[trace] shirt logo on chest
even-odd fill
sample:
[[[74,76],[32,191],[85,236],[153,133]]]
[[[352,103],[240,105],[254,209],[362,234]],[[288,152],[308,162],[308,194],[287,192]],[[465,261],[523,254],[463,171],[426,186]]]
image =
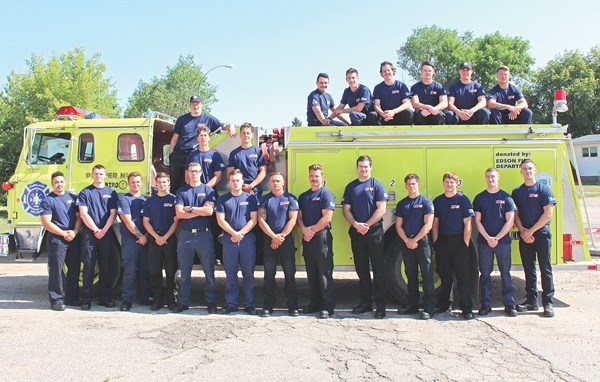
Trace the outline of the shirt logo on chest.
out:
[[[537,198],[538,196],[538,194],[536,193],[530,193],[528,197],[531,198]]]
[[[453,209],[459,209],[460,207],[460,205],[451,205],[450,208]]]

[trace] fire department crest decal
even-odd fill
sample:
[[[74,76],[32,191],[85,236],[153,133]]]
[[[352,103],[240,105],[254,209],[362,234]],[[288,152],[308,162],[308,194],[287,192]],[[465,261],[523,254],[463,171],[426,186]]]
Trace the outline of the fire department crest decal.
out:
[[[49,190],[48,186],[36,180],[35,182],[28,184],[25,188],[21,197],[21,201],[23,205],[25,212],[35,217],[39,217],[41,212],[40,205],[43,199],[49,194]]]

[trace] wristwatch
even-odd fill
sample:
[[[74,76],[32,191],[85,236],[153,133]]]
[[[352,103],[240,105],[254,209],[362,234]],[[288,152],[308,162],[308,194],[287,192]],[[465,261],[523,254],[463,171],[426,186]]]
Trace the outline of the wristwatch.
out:
[[[192,213],[193,211],[193,206],[191,206],[188,208],[188,212]]]

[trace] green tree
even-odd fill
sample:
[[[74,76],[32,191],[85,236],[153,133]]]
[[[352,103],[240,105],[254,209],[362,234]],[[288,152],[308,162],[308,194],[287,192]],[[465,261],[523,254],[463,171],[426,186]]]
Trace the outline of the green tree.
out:
[[[299,118],[295,117],[292,121],[292,126],[295,127],[300,127],[302,126],[302,122]]]
[[[480,82],[487,91],[496,83],[495,75],[497,67],[501,65],[509,65],[516,81],[523,82],[529,79],[534,61],[529,52],[530,45],[528,41],[518,37],[503,36],[498,32],[475,38],[471,31],[460,34],[455,30],[442,28],[435,26],[427,26],[415,29],[398,51],[398,65],[409,73],[414,80],[420,80],[420,63],[425,60],[433,61],[436,67],[436,80],[447,87],[459,79],[459,67],[462,62],[469,62],[473,65],[475,73],[474,79]]]
[[[189,112],[189,100],[190,96],[197,93],[199,87],[201,87],[201,95],[203,99],[203,110],[210,113],[210,105],[217,101],[215,94],[217,89],[208,83],[200,65],[195,64],[193,55],[189,54],[185,56],[180,56],[174,67],[167,67],[167,73],[160,77],[155,77],[149,82],[139,81],[137,88],[129,99],[125,113],[125,117],[139,117],[149,109],[162,112],[175,117]]]
[[[25,73],[11,72],[7,78],[7,83],[0,93],[0,159],[0,180],[7,180],[14,171],[15,165],[22,146],[23,127],[29,123],[31,118],[37,118],[41,120],[51,120],[60,106],[71,105],[113,117],[120,115],[121,110],[117,102],[116,90],[111,80],[105,77],[106,66],[100,61],[100,54],[96,53],[87,59],[84,48],[76,48],[59,55],[54,53],[47,61],[43,56],[33,54],[26,62],[27,68]]]
[[[531,87],[531,93],[528,100],[534,112],[534,123],[551,123],[554,95],[556,89],[566,89],[569,111],[559,114],[559,123],[569,125],[569,130],[575,137],[600,133],[600,47],[595,47],[586,55],[578,50],[566,52],[550,61],[544,68],[540,68],[534,75]]]

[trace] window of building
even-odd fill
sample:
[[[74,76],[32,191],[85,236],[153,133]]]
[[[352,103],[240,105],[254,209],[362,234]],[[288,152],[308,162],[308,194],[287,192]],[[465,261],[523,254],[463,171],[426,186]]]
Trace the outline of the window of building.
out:
[[[598,147],[594,146],[595,147],[583,147],[582,150],[583,157],[598,157]]]
[[[118,139],[118,161],[135,161],[139,162],[144,160],[144,148],[143,141],[142,137],[138,134],[134,133],[129,133],[125,134],[121,134]]]
[[[79,145],[78,158],[79,162],[86,163],[90,163],[94,161],[95,154],[94,145],[94,135],[91,133],[84,133],[79,136]]]

